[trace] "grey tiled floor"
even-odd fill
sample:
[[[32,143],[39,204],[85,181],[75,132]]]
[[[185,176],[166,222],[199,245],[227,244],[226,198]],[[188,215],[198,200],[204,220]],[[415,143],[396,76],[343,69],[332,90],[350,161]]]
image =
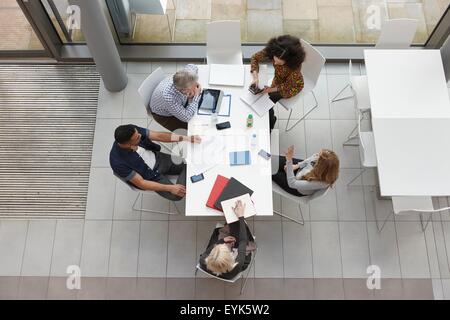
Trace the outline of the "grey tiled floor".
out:
[[[344,282],[340,279],[366,279],[366,270],[369,265],[379,265],[382,278],[403,279],[432,279],[435,299],[450,298],[450,216],[447,212],[433,217],[433,222],[423,234],[417,216],[390,217],[382,233],[378,235],[375,224],[374,209],[380,218],[390,213],[392,203],[377,199],[374,190],[374,173],[368,172],[358,181],[361,186],[347,188],[346,183],[360,171],[360,162],[357,148],[343,148],[342,143],[348,133],[357,122],[351,100],[329,104],[330,98],[346,84],[347,65],[328,63],[320,78],[316,91],[321,106],[290,133],[280,132],[281,148],[295,143],[297,156],[304,157],[323,147],[333,148],[341,158],[341,175],[336,187],[323,199],[304,208],[306,222],[304,227],[277,217],[254,218],[249,224],[257,236],[260,250],[251,276],[264,282],[268,279],[317,279],[314,285],[320,293],[324,284],[318,279],[336,279],[339,283],[336,293],[340,298],[347,288],[361,289],[361,282]],[[168,74],[172,74],[186,63],[128,63],[129,85],[122,93],[109,93],[101,86],[86,217],[85,221],[0,221],[0,277],[33,277],[24,281],[40,283],[35,277],[65,277],[67,265],[80,265],[83,276],[90,277],[167,279],[167,295],[173,296],[171,283],[192,282],[197,257],[205,247],[214,224],[221,219],[154,215],[130,211],[135,195],[114,178],[108,163],[108,155],[113,139],[113,131],[120,123],[134,123],[145,127],[149,121],[137,96],[137,87],[149,72],[161,65]],[[144,200],[142,206],[167,209],[175,213],[175,208],[162,198],[155,197]],[[298,214],[295,205],[274,195],[274,207],[290,215]],[[284,128],[287,117],[286,111],[277,110],[279,128]],[[289,285],[303,287],[300,283],[281,282],[283,287]],[[437,199],[442,206],[448,204],[448,199]],[[150,128],[161,130],[153,121]],[[365,71],[356,64],[355,72]],[[300,105],[296,114],[300,114],[304,106]],[[305,103],[312,103],[307,97]]]

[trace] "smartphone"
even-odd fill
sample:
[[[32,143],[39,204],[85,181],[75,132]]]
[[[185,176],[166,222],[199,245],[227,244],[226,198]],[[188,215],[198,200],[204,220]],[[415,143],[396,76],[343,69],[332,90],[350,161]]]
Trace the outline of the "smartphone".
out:
[[[255,86],[256,85],[252,85],[249,87],[249,91],[253,94],[255,95],[260,93],[265,89],[261,89]]]
[[[268,160],[271,158],[271,154],[270,154],[267,152],[263,150],[260,150],[258,154],[259,155],[265,159]]]
[[[230,122],[226,122],[217,124],[216,125],[217,130],[223,130],[229,128],[231,128],[231,126]]]
[[[202,174],[198,174],[200,175],[195,175],[190,178],[192,182],[193,183],[194,183],[204,180],[204,175]]]

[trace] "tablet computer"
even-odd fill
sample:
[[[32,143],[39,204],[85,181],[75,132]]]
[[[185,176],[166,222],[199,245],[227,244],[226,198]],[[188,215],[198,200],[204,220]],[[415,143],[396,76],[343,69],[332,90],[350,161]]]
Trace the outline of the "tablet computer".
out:
[[[209,113],[218,113],[220,112],[220,108],[222,101],[223,95],[223,91],[215,89],[205,89],[202,93],[199,103],[199,109],[203,111],[205,111]]]

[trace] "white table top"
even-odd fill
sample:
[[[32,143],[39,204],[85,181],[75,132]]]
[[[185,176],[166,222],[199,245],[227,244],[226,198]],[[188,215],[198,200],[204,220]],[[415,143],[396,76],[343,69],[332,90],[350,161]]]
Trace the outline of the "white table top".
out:
[[[365,50],[366,63],[371,103],[372,121],[377,157],[378,171],[381,195],[386,196],[450,196],[450,101],[446,84],[440,52],[436,50]]]
[[[200,145],[187,148],[187,181],[186,216],[224,216],[219,211],[206,207],[206,203],[218,174],[229,178],[233,177],[254,191],[252,198],[258,215],[273,215],[273,207],[271,173],[271,162],[264,159],[257,155],[261,148],[270,153],[270,142],[268,114],[260,118],[251,108],[243,103],[240,99],[241,94],[248,88],[251,78],[249,66],[245,66],[245,87],[232,87],[210,86],[208,82],[209,78],[209,67],[205,65],[199,65],[199,81],[203,88],[214,88],[223,90],[225,94],[232,94],[231,117],[219,117],[218,122],[230,121],[232,128],[221,131],[216,130],[215,125],[211,124],[210,116],[195,115],[188,125],[188,135],[198,134],[203,135],[215,135],[223,137],[225,148],[220,151],[216,151],[216,156],[222,160],[218,165],[204,173],[205,180],[195,183],[190,182],[190,176],[200,173],[196,165],[198,154],[208,154],[209,146],[202,149]],[[229,152],[251,150],[251,165],[230,167],[228,159]],[[254,122],[252,129],[247,129],[246,124],[247,117],[249,113],[253,114]],[[258,145],[252,148],[250,144],[250,137],[252,133],[256,133],[258,138]]]
[[[372,108],[372,116],[376,118],[433,118],[450,117],[449,96],[445,78],[443,66],[439,50],[387,50],[369,49],[364,51],[366,68],[369,81],[369,89]]]

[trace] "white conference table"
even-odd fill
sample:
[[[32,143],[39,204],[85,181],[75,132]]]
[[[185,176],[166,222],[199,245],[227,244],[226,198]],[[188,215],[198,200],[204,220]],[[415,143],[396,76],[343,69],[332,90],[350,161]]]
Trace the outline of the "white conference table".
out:
[[[206,207],[206,203],[218,174],[228,178],[233,177],[254,191],[252,197],[257,215],[266,216],[273,215],[273,205],[271,171],[271,161],[258,156],[259,150],[263,149],[270,153],[270,139],[268,114],[262,117],[258,116],[251,108],[241,101],[240,97],[250,84],[251,78],[249,66],[245,66],[245,87],[219,86],[209,86],[209,65],[199,65],[199,81],[203,88],[222,89],[225,94],[231,94],[231,108],[230,117],[218,116],[218,123],[229,121],[231,125],[230,129],[219,131],[215,128],[215,124],[211,123],[211,117],[196,114],[188,124],[188,135],[201,135],[205,141],[198,145],[187,145],[186,155],[187,163],[187,175],[186,216],[223,216],[222,212]],[[251,165],[237,166],[232,167],[229,163],[229,152],[251,150]],[[191,182],[190,177],[203,172],[207,170],[204,174],[205,180],[195,183]],[[247,116],[253,114],[254,122],[252,130],[246,127]],[[250,138],[253,133],[257,134],[257,145],[253,148],[250,143]],[[223,148],[219,148],[217,141],[222,141]],[[216,141],[210,139],[212,137],[218,137]]]
[[[450,196],[450,100],[446,83],[443,66],[439,50],[384,50],[372,49],[364,51],[371,103],[372,124],[376,148],[380,192],[382,196]]]

